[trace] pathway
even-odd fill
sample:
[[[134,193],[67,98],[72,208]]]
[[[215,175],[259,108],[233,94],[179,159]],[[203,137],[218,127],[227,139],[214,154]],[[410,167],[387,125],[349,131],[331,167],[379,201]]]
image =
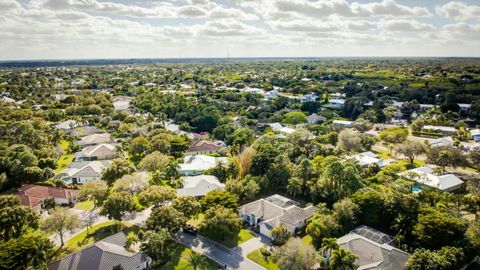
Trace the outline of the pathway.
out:
[[[199,235],[195,236],[181,232],[178,232],[176,237],[178,242],[185,246],[189,247],[193,250],[210,258],[222,265],[227,265],[229,269],[259,270],[263,270],[266,269],[257,264],[246,257],[248,253],[261,247],[265,244],[260,237],[255,237],[236,247],[231,249],[217,243],[205,237]]]

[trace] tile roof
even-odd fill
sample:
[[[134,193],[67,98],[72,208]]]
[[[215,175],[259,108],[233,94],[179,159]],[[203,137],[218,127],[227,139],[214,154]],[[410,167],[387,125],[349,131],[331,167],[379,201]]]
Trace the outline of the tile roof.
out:
[[[79,142],[80,145],[93,145],[107,143],[111,142],[111,137],[109,133],[103,133],[99,134],[93,134],[82,137]]]
[[[199,175],[197,176],[193,176],[185,177],[183,181],[183,188],[177,189],[177,195],[182,196],[192,196],[194,197],[203,196],[209,192],[216,189],[223,188],[225,185],[222,183],[220,183],[217,177],[210,175]]]
[[[100,161],[85,161],[73,162],[65,169],[61,171],[58,175],[65,175],[71,178],[86,177],[100,177],[103,170],[111,164],[111,161],[107,160]]]
[[[24,185],[20,187],[17,191],[17,195],[20,197],[22,204],[32,207],[35,207],[45,199],[48,198],[62,198],[66,199],[73,198],[77,195],[77,191],[72,189],[59,188],[53,187],[36,185],[28,184],[29,185]]]
[[[295,225],[311,217],[315,214],[315,206],[310,206],[303,208],[298,207],[296,202],[280,195],[276,194],[269,197],[246,204],[240,207],[239,213],[242,215],[253,215],[264,220],[263,223],[270,229],[281,223],[291,228],[295,228]]]
[[[391,236],[378,238],[380,242],[372,240],[377,238],[370,238],[358,234],[355,230],[336,240],[338,244],[349,251],[355,253],[358,257],[354,264],[359,265],[359,270],[371,269],[392,270],[399,270],[403,269],[410,255],[409,254],[394,247],[384,242],[385,239],[393,239]],[[385,236],[386,235],[366,226],[362,226],[358,232],[366,231],[375,232]]]
[[[102,144],[90,146],[84,148],[79,152],[78,152],[74,155],[77,157],[81,156],[90,157],[98,155],[101,151],[105,151],[113,153],[116,149],[116,146],[112,144],[104,143],[102,143]]]
[[[218,141],[198,140],[191,143],[187,152],[208,152],[206,151],[213,152],[217,152],[221,150],[225,145],[223,142]]]
[[[144,252],[136,253],[130,252],[124,248],[126,240],[126,236],[123,232],[119,232],[77,252],[69,255],[57,261],[53,262],[48,265],[48,270],[81,270],[86,269],[111,270],[114,266],[121,265],[125,270],[130,269],[137,269],[136,267],[150,260],[149,259]]]

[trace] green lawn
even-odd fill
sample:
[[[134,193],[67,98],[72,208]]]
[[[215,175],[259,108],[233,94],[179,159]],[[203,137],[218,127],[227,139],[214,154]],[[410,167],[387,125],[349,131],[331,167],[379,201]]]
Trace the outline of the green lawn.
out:
[[[280,270],[279,266],[273,262],[273,261],[269,256],[268,261],[266,261],[260,252],[260,250],[256,250],[248,254],[247,257],[248,258],[258,264],[262,266],[268,270]]]
[[[89,229],[89,235],[86,230],[81,232],[72,238],[67,241],[66,242],[67,247],[73,252],[82,248],[88,245],[101,240],[116,233],[114,229],[115,223],[114,221],[108,221],[96,225]],[[138,231],[139,229],[137,226],[125,223],[123,223],[125,227],[124,227],[123,231],[127,234],[133,231]]]
[[[189,262],[189,257],[192,252],[192,250],[183,246],[178,245],[173,256],[172,255],[173,259],[159,269],[164,270],[189,270],[194,268]],[[214,270],[219,268],[218,264],[212,260],[204,256],[202,264],[197,267],[197,269],[208,270]]]
[[[213,240],[230,248],[232,248],[241,244],[245,242],[253,237],[253,235],[250,231],[243,229],[242,229],[236,237],[230,238],[223,240],[210,238]]]
[[[54,172],[56,174],[60,172],[64,169],[72,162],[74,158],[74,154],[68,154],[69,142],[65,140],[62,140],[61,142],[61,146],[65,152],[65,154],[61,156],[59,160],[58,159],[57,167]]]
[[[77,209],[88,211],[92,210],[94,206],[94,205],[93,201],[89,200],[81,202],[80,202],[76,204],[74,208]]]

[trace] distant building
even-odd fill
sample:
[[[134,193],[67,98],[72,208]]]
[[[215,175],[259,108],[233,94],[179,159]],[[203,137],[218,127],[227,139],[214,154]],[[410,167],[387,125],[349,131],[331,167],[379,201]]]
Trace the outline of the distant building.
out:
[[[429,186],[440,190],[441,191],[448,192],[456,190],[462,187],[464,182],[455,175],[453,174],[435,175],[432,168],[424,166],[425,167],[421,167],[409,170],[405,172],[399,173],[404,177],[411,180],[423,185]]]
[[[55,176],[61,179],[67,184],[82,184],[94,180],[100,180],[104,169],[111,165],[111,161],[107,160],[101,161],[89,161],[75,162],[71,163],[68,167]]]
[[[327,104],[325,106],[329,108],[336,109],[343,109],[345,102],[345,100],[343,99],[329,99]]]
[[[132,98],[127,96],[116,96],[114,97],[113,98],[113,102],[114,110],[117,111],[130,111],[130,105]]]
[[[410,254],[394,247],[390,245],[394,240],[392,237],[366,226],[362,226],[355,229],[349,233],[337,239],[337,243],[343,248],[357,255],[357,259],[355,261],[355,265],[357,265],[359,270],[375,269],[382,270],[397,270],[404,269],[410,255]]]
[[[299,99],[301,103],[309,102],[313,102],[317,100],[318,96],[316,94],[312,93],[310,94],[308,94],[300,97],[300,99]]]
[[[205,196],[207,193],[216,189],[220,189],[226,186],[218,180],[218,178],[212,175],[199,175],[197,176],[188,176],[183,178],[183,187],[178,189],[177,190],[177,196],[190,196],[199,198]]]
[[[456,127],[443,126],[439,126],[425,125],[422,129],[428,132],[432,132],[441,134],[449,136],[455,135],[457,132],[458,131],[454,128]]]
[[[454,141],[452,137],[450,136],[446,136],[448,137],[444,137],[432,140],[431,142],[430,140],[430,146],[434,148],[435,147],[445,147],[452,146],[454,145]]]
[[[479,142],[480,142],[480,129],[474,129],[470,131],[471,136],[474,141]]]
[[[216,157],[201,155],[188,155],[184,157],[184,163],[180,164],[178,171],[181,175],[192,176],[198,175],[202,174],[205,170],[215,167],[219,163],[221,162],[227,166],[228,160],[226,157]]]
[[[102,144],[109,143],[112,141],[109,133],[102,133],[100,134],[93,134],[82,137],[79,141],[78,144],[83,147],[97,145]]]
[[[77,199],[77,190],[63,188],[59,188],[47,186],[29,184],[21,186],[17,191],[17,195],[20,197],[22,204],[39,210],[44,208],[46,200],[52,199],[57,205],[71,205],[75,203]]]
[[[113,159],[115,156],[116,150],[116,146],[112,144],[103,143],[98,145],[88,146],[84,148],[79,152],[75,153],[75,161],[85,161],[106,160]]]
[[[357,161],[361,167],[366,166],[374,164],[378,165],[379,167],[383,167],[389,164],[391,160],[385,160],[378,157],[377,155],[370,151],[360,153],[353,156],[353,159]]]
[[[201,154],[208,154],[217,153],[221,152],[224,147],[226,146],[224,142],[220,141],[198,140],[196,140],[191,143],[188,150],[186,151],[186,155]]]
[[[327,119],[325,117],[318,115],[314,113],[307,116],[307,120],[309,124],[316,124],[322,122],[323,122]]]
[[[62,130],[66,132],[70,132],[71,131],[80,125],[79,124],[76,120],[67,120],[65,121],[64,121],[55,125],[55,128]]]
[[[274,99],[279,96],[279,91],[275,90],[272,90],[265,93],[265,99]]]
[[[315,213],[315,206],[308,206],[304,208],[299,207],[297,202],[277,194],[276,194],[269,197],[252,202],[241,206],[239,212],[240,218],[245,222],[251,226],[256,227],[258,226],[261,234],[267,237],[271,238],[270,231],[279,224],[282,224],[286,226],[292,235],[296,233],[296,231],[306,225],[306,220],[313,216]]]
[[[143,252],[132,252],[126,249],[125,247],[127,236],[122,231],[78,251],[51,263],[47,267],[48,270],[85,270],[89,269],[102,270],[111,270],[118,266],[119,269],[130,270],[140,270],[147,269],[151,262],[151,259]]]
[[[351,128],[353,124],[353,121],[341,120],[335,120],[331,123],[334,125],[339,126],[350,128]]]
[[[269,126],[275,131],[286,134],[290,134],[294,132],[295,130],[295,129],[287,127],[282,126],[280,123],[276,122],[277,123],[270,123]]]

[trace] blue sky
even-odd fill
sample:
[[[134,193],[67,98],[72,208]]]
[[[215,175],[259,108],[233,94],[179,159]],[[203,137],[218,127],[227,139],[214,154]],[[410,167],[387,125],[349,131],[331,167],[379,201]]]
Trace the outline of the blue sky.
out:
[[[231,57],[360,56],[469,56],[480,57],[480,1],[468,0],[457,1],[449,0],[354,0],[151,0],[0,0],[0,60],[27,59],[135,58],[166,57],[226,57],[228,53]]]

